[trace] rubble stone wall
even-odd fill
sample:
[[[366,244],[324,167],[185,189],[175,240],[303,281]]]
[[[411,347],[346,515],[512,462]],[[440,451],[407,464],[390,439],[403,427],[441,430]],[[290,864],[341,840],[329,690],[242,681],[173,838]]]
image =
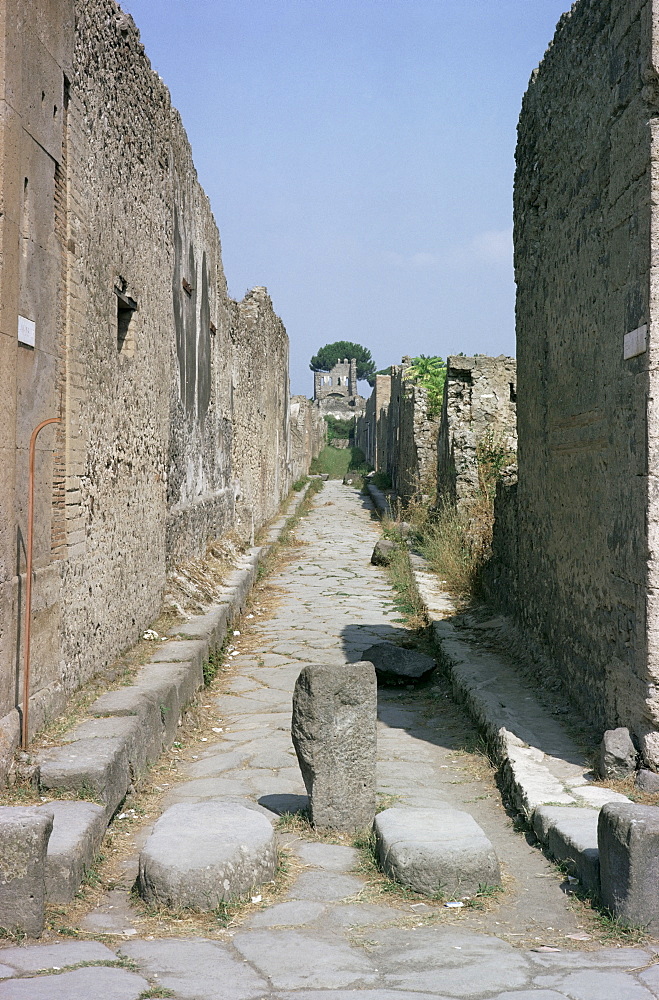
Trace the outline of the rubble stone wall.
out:
[[[501,566],[500,604],[511,607],[504,580],[515,562],[514,615],[531,643],[548,654],[574,705],[601,727],[628,726],[639,740],[648,762],[659,767],[659,648],[659,624],[657,555],[659,424],[657,409],[658,236],[657,227],[659,104],[659,4],[654,0],[580,0],[559,22],[556,35],[524,98],[519,126],[515,191],[515,264],[517,288],[519,483],[496,518],[495,551]],[[506,542],[511,539],[510,506],[516,505],[514,554]]]
[[[289,413],[290,417],[291,479],[293,484],[308,472],[311,462],[321,451],[326,443],[327,426],[319,407],[306,397],[299,395],[291,396]]]
[[[9,405],[0,432],[3,475],[0,487],[0,718],[19,704],[24,616],[27,456],[30,432],[41,419],[61,415],[61,424],[42,431],[36,460],[31,731],[65,707],[69,694],[134,641],[158,613],[169,567],[204,554],[210,541],[232,530],[248,541],[253,530],[270,517],[313,451],[319,430],[310,417],[303,445],[291,441],[288,390],[288,337],[263,288],[254,289],[240,304],[228,299],[218,230],[207,198],[198,181],[187,136],[164,83],[152,69],[131,18],[112,0],[0,0],[2,27],[0,161],[2,271],[0,275],[0,388]],[[18,341],[19,331],[35,331],[35,345]],[[15,724],[1,728],[12,740]]]
[[[460,507],[469,502],[479,489],[478,461],[478,444],[514,457],[517,445],[516,414],[516,364],[514,358],[502,356],[495,358],[479,355],[474,357],[452,356],[447,359],[447,369],[438,446],[437,481],[438,503],[448,500]]]
[[[362,450],[368,463],[376,470],[386,470],[389,464],[388,451],[389,430],[388,425],[391,390],[391,377],[386,375],[376,375],[372,391],[366,402],[364,414],[357,418],[355,433],[355,445]]]
[[[409,364],[405,363],[391,368],[391,394],[389,408],[388,463],[387,469],[394,489],[403,502],[409,501],[413,495],[422,490],[435,490],[437,447],[440,417],[429,415],[427,390],[405,378],[404,373]]]

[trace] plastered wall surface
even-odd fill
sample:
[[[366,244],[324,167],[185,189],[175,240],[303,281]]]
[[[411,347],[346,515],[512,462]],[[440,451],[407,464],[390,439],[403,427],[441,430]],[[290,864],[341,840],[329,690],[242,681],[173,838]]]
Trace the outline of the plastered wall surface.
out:
[[[495,358],[483,355],[474,357],[452,356],[447,359],[447,370],[437,456],[437,492],[439,504],[447,500],[461,507],[468,503],[479,490],[478,455],[478,444],[514,455],[517,447],[516,406],[516,364],[514,358],[502,356]]]
[[[152,69],[133,22],[112,0],[0,0],[2,59],[0,63],[0,241],[0,375],[3,405],[0,439],[0,735],[3,746],[15,738],[22,664],[28,441],[40,419],[60,414],[62,423],[41,433],[36,459],[31,728],[32,732],[64,707],[69,694],[135,640],[159,611],[168,568],[203,555],[210,541],[232,530],[246,540],[270,516],[321,442],[321,426],[298,404],[295,422],[306,430],[291,439],[288,390],[288,338],[264,288],[255,289],[239,304],[228,299],[217,226],[195,170],[186,134],[164,83]],[[35,325],[35,346],[18,343],[19,314]]]
[[[556,35],[525,96],[519,125],[515,190],[515,267],[517,284],[519,483],[500,519],[499,553],[511,528],[510,503],[517,505],[515,616],[537,648],[547,651],[578,709],[600,726],[628,725],[637,736],[650,763],[659,766],[655,727],[659,723],[656,582],[657,467],[656,366],[657,281],[656,193],[657,185],[656,131],[659,94],[656,57],[659,5],[653,0],[580,0],[559,24]],[[625,336],[647,326],[634,340],[648,349],[625,358]],[[502,565],[509,570],[512,560],[503,553]]]

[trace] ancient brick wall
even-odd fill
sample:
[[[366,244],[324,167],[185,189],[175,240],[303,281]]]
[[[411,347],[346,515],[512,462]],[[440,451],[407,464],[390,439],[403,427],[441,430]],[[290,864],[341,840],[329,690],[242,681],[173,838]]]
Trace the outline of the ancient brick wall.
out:
[[[3,469],[0,503],[0,718],[17,704],[20,690],[28,443],[31,430],[42,418],[62,414],[61,426],[44,430],[37,455],[33,638],[32,731],[64,706],[70,692],[135,640],[158,612],[169,566],[203,555],[210,540],[234,530],[246,540],[274,511],[320,440],[320,425],[311,418],[302,452],[291,440],[288,392],[288,337],[263,288],[252,291],[241,304],[228,300],[217,225],[196,175],[187,136],[164,83],[152,69],[131,19],[111,0],[0,0],[4,76],[2,134],[0,239],[3,243],[0,331],[3,397],[10,402],[0,433]],[[19,314],[35,326],[35,346],[18,343]]]
[[[656,547],[657,499],[656,335],[657,309],[656,254],[657,152],[659,4],[650,0],[581,0],[561,19],[554,39],[525,96],[520,120],[515,191],[515,263],[517,287],[519,482],[516,491],[516,619],[537,649],[548,651],[558,675],[584,714],[600,726],[628,725],[640,740],[649,762],[659,766],[657,683],[659,679]],[[503,511],[501,527],[510,537],[508,510]],[[503,569],[513,563],[503,552]]]
[[[513,457],[517,444],[516,417],[516,366],[514,358],[502,356],[494,358],[483,355],[472,357],[454,356],[448,357],[441,424],[438,443],[437,486],[438,503],[448,500],[460,507],[469,502],[479,490],[478,446]]]

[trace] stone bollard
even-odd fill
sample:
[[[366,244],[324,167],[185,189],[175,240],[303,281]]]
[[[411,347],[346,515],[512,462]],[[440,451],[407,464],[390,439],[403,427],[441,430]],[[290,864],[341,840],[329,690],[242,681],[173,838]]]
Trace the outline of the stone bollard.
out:
[[[377,690],[375,671],[371,663],[360,662],[352,664],[310,665],[302,670],[296,682],[293,699],[292,737],[309,797],[311,820],[315,827],[344,831],[352,831],[370,827],[374,821],[376,800],[375,791]]]
[[[46,852],[53,825],[53,816],[38,807],[6,807],[0,807],[0,927],[6,930],[23,932],[32,937],[40,937],[44,925]]]
[[[598,841],[602,903],[625,924],[645,927],[652,933],[659,932],[659,808],[628,803],[607,803],[600,811],[598,826]]]

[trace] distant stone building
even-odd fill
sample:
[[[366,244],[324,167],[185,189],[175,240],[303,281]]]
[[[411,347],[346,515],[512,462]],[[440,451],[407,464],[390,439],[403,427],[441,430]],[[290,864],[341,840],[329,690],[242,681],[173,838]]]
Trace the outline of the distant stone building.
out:
[[[357,364],[355,359],[339,361],[329,372],[314,371],[314,399],[318,404],[323,415],[330,415],[343,419],[361,415],[364,411],[366,400],[358,393],[357,372]]]

